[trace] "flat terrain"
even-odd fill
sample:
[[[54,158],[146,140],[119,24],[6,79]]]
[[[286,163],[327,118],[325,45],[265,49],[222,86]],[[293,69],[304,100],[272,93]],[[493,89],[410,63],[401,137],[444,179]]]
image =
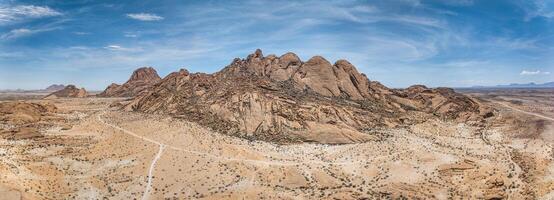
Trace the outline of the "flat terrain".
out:
[[[367,131],[377,139],[363,143],[343,145],[327,145],[306,143],[290,145],[278,145],[266,142],[250,141],[220,134],[193,123],[167,116],[120,111],[109,106],[113,103],[124,99],[100,98],[34,100],[29,102],[47,102],[59,107],[57,115],[66,120],[59,124],[44,125],[40,130],[45,137],[15,140],[0,138],[0,197],[31,199],[271,199],[373,199],[402,197],[428,199],[486,199],[496,198],[519,199],[554,199],[554,192],[553,109],[552,92],[500,92],[464,91],[473,96],[479,98],[496,108],[496,115],[483,126],[473,126],[436,120],[410,126],[392,129]]]
[[[543,89],[537,88],[539,89],[486,89],[461,90],[459,91],[478,98],[480,98],[489,101],[500,102],[508,105],[515,108],[533,113],[540,114],[546,116],[550,118],[554,118],[554,89],[549,89],[547,88]]]

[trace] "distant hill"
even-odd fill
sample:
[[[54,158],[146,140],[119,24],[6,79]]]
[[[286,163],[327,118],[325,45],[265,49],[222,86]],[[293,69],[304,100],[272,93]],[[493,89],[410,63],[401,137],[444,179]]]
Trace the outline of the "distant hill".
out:
[[[540,84],[537,84],[533,82],[529,83],[527,83],[521,84],[517,83],[513,83],[506,85],[487,86],[473,86],[470,88],[554,88],[554,82],[548,82]]]
[[[87,96],[88,95],[87,91],[83,88],[78,88],[74,85],[67,85],[61,90],[56,91],[43,98],[46,99],[54,99],[62,97],[69,98],[83,98]]]
[[[50,92],[53,92],[61,90],[65,88],[66,87],[62,84],[55,84],[51,85],[42,91]]]

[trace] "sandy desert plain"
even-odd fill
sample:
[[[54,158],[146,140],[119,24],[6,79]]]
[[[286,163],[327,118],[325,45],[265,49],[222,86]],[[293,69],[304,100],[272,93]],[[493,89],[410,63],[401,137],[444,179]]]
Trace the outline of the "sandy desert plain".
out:
[[[530,90],[460,90],[495,108],[495,116],[488,119],[485,126],[477,127],[450,121],[435,120],[404,127],[370,130],[375,139],[363,143],[336,145],[308,143],[282,145],[260,141],[252,141],[217,133],[192,122],[161,115],[122,111],[112,106],[114,102],[127,101],[123,98],[88,98],[28,99],[23,101],[54,105],[57,109],[54,114],[37,122],[40,134],[21,135],[15,138],[4,132],[0,138],[0,199],[403,199],[554,199],[554,100],[554,91],[550,89]],[[2,129],[14,128],[2,121]],[[3,102],[17,102],[14,98]]]

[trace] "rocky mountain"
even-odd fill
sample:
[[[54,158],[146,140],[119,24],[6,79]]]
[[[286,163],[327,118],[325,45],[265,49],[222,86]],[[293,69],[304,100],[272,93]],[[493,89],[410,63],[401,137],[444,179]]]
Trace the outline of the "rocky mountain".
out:
[[[150,67],[143,67],[135,70],[132,74],[128,81],[121,85],[113,83],[106,88],[102,93],[98,94],[98,96],[103,97],[132,97],[139,94],[154,84],[160,81],[161,79],[154,68]]]
[[[365,74],[359,72],[352,64],[345,60],[340,60],[332,64],[323,57],[316,56],[303,63],[294,53],[287,53],[278,57],[274,55],[263,56],[261,49],[256,51],[245,59],[234,59],[232,63],[217,73],[212,74],[196,73],[192,74],[184,69],[170,74],[146,92],[138,96],[124,108],[126,109],[151,113],[168,113],[176,117],[181,117],[209,127],[220,132],[241,137],[284,143],[295,142],[312,142],[336,144],[360,142],[372,139],[371,130],[397,126],[408,123],[415,123],[431,118],[439,118],[449,120],[478,122],[490,114],[488,110],[469,97],[456,93],[452,89],[444,88],[429,89],[424,86],[414,86],[401,90],[390,89],[375,81],[370,81]]]
[[[53,92],[64,89],[66,87],[62,84],[53,84],[44,89],[44,91],[51,92]]]
[[[62,97],[71,98],[82,98],[87,96],[88,95],[87,91],[83,88],[78,88],[74,85],[67,85],[64,89],[56,91],[43,98],[47,99],[58,98]]]
[[[493,88],[491,89],[497,88],[501,88],[499,89],[506,88],[554,88],[554,82],[550,82],[542,83],[543,84],[531,82],[529,83],[513,83],[506,85],[487,86],[474,86],[470,88]]]
[[[16,90],[10,89],[4,90],[0,90],[0,92],[7,92],[26,93],[49,93],[64,89],[66,87],[62,84],[53,84],[43,89],[26,90],[20,89],[14,89]]]

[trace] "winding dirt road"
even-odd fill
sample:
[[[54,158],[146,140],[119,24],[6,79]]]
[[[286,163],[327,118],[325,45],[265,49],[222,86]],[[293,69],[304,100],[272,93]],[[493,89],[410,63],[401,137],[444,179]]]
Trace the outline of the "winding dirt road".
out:
[[[511,106],[505,103],[500,102],[496,101],[494,102],[498,104],[499,104],[505,107],[513,110],[519,112],[529,115],[531,115],[544,119],[552,121],[554,121],[554,118],[553,118],[546,116],[535,113],[530,112],[519,109]]]
[[[152,181],[153,173],[155,166],[157,162],[160,158],[162,154],[164,149],[165,149],[165,145],[160,145],[159,148],[159,150],[155,157],[152,161],[149,170],[148,175],[148,179],[146,188],[144,193],[143,194],[142,200],[147,200],[149,197],[150,192],[152,188]]]
[[[368,160],[364,161],[335,162],[317,161],[312,160],[303,162],[281,161],[261,160],[256,160],[240,158],[228,157],[190,150],[181,148],[166,144],[160,142],[137,134],[133,132],[116,125],[108,123],[102,117],[106,114],[106,110],[97,115],[97,120],[106,125],[110,127],[121,131],[126,134],[145,141],[155,144],[159,146],[158,152],[152,161],[148,173],[147,183],[142,199],[144,200],[148,199],[152,186],[152,179],[156,163],[160,158],[166,148],[168,149],[180,151],[203,156],[219,161],[226,162],[234,162],[247,163],[255,165],[260,165],[265,166],[269,165],[278,166],[298,166],[306,164],[325,165],[342,165],[365,164],[369,162]],[[371,159],[378,159],[390,157],[398,154],[401,152],[398,152],[394,154],[374,157]],[[255,182],[252,179],[251,182]]]

